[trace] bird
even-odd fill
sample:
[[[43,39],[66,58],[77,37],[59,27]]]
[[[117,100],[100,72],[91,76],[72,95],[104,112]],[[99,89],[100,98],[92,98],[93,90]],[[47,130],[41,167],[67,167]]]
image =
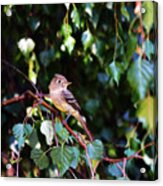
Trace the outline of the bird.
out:
[[[71,82],[69,82],[66,78],[66,77],[60,74],[55,74],[50,83],[48,87],[49,89],[49,95],[55,107],[60,111],[66,113],[67,117],[66,121],[71,116],[72,116],[77,119],[76,120],[80,122],[87,134],[90,140],[93,141],[92,135],[91,135],[89,130],[88,130],[85,118],[81,113],[81,108],[79,104],[69,89],[68,91],[68,86],[73,83]]]

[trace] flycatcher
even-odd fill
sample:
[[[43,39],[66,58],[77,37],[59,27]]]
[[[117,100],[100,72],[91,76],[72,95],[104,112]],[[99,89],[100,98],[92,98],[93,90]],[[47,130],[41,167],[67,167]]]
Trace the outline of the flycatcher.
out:
[[[73,94],[66,88],[72,83],[68,81],[67,80],[64,76],[59,74],[55,74],[53,79],[51,81],[49,85],[49,89],[50,97],[52,100],[55,107],[62,112],[65,112],[68,116],[72,115],[74,117],[80,122],[90,139],[92,142],[92,137],[88,129],[87,128],[86,124],[85,119],[80,113],[81,109],[77,101],[74,97]]]

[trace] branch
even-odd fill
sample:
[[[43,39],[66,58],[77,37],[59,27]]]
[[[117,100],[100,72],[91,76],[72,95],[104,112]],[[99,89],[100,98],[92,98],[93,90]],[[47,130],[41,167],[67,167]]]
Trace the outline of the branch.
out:
[[[2,58],[2,63],[6,65],[8,67],[19,73],[20,75],[24,77],[24,79],[26,79],[31,85],[37,93],[39,92],[37,88],[33,82],[20,70],[18,68],[7,61],[3,59]]]
[[[41,104],[52,112],[55,116],[59,118],[61,122],[70,133],[73,137],[74,136],[81,146],[86,150],[86,143],[85,143],[79,138],[78,134],[77,134],[71,129],[67,123],[63,118],[61,115],[58,115],[58,111],[52,107],[47,103],[43,100],[42,99]],[[118,158],[114,159],[109,157],[104,157],[103,160],[112,163],[117,163],[126,160],[126,161],[131,159],[136,158],[142,159],[142,156],[139,155],[143,150],[155,144],[154,140],[153,142],[147,144],[141,149],[137,151],[134,155],[127,157]],[[6,106],[6,105],[14,103],[25,99],[29,97],[29,96],[39,101],[40,99],[40,97],[39,97],[30,91],[26,91],[25,93],[21,95],[2,102],[2,106]]]
[[[52,107],[47,103],[43,100],[42,100],[40,104],[41,104],[48,109],[56,116],[59,118],[61,122],[71,134],[72,135],[74,136],[81,146],[85,149],[86,149],[86,144],[82,142],[76,133],[74,133],[74,131],[69,127],[67,123],[60,114],[58,117],[58,111]],[[9,104],[14,104],[12,103],[18,102],[22,100],[26,100],[24,99],[31,97],[29,98],[37,99],[35,100],[40,101],[40,97],[39,97],[32,92],[30,91],[26,91],[25,93],[19,96],[6,100],[2,102],[2,106],[5,106]]]
[[[145,145],[143,149],[138,150],[135,154],[128,157],[117,158],[115,159],[107,157],[104,157],[103,160],[111,163],[116,163],[126,160],[126,161],[131,159],[136,158],[142,159],[142,156],[139,155],[143,150],[155,144],[155,142],[153,141]]]

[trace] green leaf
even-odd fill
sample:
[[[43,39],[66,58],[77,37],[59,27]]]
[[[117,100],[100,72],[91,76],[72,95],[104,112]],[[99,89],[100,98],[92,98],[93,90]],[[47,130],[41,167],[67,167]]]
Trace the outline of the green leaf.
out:
[[[35,84],[37,83],[37,79],[38,73],[40,69],[40,67],[35,54],[33,53],[29,60],[28,61],[29,68],[28,71],[28,76],[31,81]]]
[[[146,153],[143,158],[144,162],[148,165],[153,165],[153,167],[155,162],[153,158],[150,158]]]
[[[87,30],[82,33],[82,37],[81,40],[84,47],[84,50],[86,50],[92,46],[94,39],[94,38],[90,31],[88,30]]]
[[[93,60],[92,56],[88,53],[86,54],[85,55],[83,60],[85,65],[86,65],[91,62],[93,61]]]
[[[47,156],[45,154],[41,149],[33,149],[31,152],[31,156],[30,156],[38,167],[42,170],[43,169],[47,168],[49,165],[49,160]]]
[[[3,6],[5,8],[3,9],[7,17],[8,15],[8,17],[12,16],[12,6],[14,5],[7,5]]]
[[[129,37],[127,43],[127,44],[126,59],[128,63],[130,61],[131,59],[131,58],[133,55],[136,49],[137,43],[137,37],[131,34],[129,34]]]
[[[135,153],[135,151],[129,148],[125,150],[124,153],[124,154],[128,156],[128,157],[134,155]]]
[[[123,71],[123,65],[121,63],[113,61],[109,66],[107,70],[108,75],[112,77],[117,84],[118,85],[119,85],[119,81],[122,73]]]
[[[14,135],[16,139],[17,139],[24,135],[24,125],[22,124],[18,124],[14,125],[14,127],[12,129]]]
[[[137,134],[135,134],[135,137],[131,138],[130,141],[130,148],[136,151],[138,151],[140,148],[141,141],[137,138]]]
[[[76,147],[72,147],[73,155],[73,160],[71,164],[71,167],[75,169],[77,168],[79,162],[80,156],[80,152],[78,148]]]
[[[106,50],[107,49],[108,51],[109,47],[104,41],[97,39],[96,41],[92,46],[92,52],[96,57],[97,55],[97,58],[101,61],[99,62],[103,63]]]
[[[86,103],[85,108],[91,115],[95,115],[95,114],[97,111],[100,105],[99,100],[95,99],[89,99]]]
[[[108,82],[109,78],[107,74],[105,73],[98,73],[98,81],[103,84],[106,84]]]
[[[40,51],[39,57],[42,64],[46,67],[49,65],[52,60],[53,60],[54,56],[55,52],[54,54],[54,49],[52,48],[48,49],[50,50],[45,50],[41,52]]]
[[[111,145],[109,145],[108,149],[108,153],[109,157],[113,157],[116,158],[117,156],[116,148]]]
[[[28,19],[29,23],[29,25],[32,31],[36,31],[39,27],[41,23],[40,22],[39,18],[35,17],[29,17],[29,21]]]
[[[154,77],[153,70],[153,64],[148,62],[149,61],[143,60],[142,61],[139,57],[139,60],[132,63],[128,71],[127,75],[127,79],[132,89],[133,95],[133,100],[144,99],[146,95],[146,93],[150,85],[150,84]]]
[[[31,125],[29,124],[22,124],[21,123],[14,125],[14,127],[12,129],[13,134],[16,139],[18,142],[18,148],[20,149],[24,146],[25,142],[25,139],[31,134],[33,129]]]
[[[69,36],[65,38],[64,41],[64,45],[65,45],[67,49],[69,54],[71,54],[75,46],[76,41],[75,38],[71,37],[73,36]]]
[[[99,160],[103,158],[104,149],[103,144],[100,140],[97,140],[93,141],[94,142],[88,144],[87,146],[87,150],[90,158],[95,160]]]
[[[71,13],[71,17],[72,21],[78,29],[79,27],[80,29],[80,21],[81,23],[80,19],[80,15],[76,7],[74,7]]]
[[[53,148],[50,154],[50,155],[52,159],[53,164],[57,166],[58,170],[59,170],[60,176],[63,176],[64,174],[69,168],[71,166],[73,161],[74,161],[73,152],[72,148],[67,146],[61,146],[63,147],[59,147]]]
[[[92,3],[85,3],[85,11],[91,18],[93,16],[93,12],[94,4]]]
[[[111,163],[108,167],[108,172],[113,176],[117,177],[117,178],[122,176],[122,172],[121,171],[114,162],[112,165]],[[122,167],[123,163],[121,162],[117,163]]]
[[[69,131],[68,133],[67,129],[64,128],[62,124],[58,121],[56,121],[55,124],[55,128],[56,132],[58,135],[62,140],[67,141],[69,137]]]
[[[29,124],[24,124],[24,132],[25,136],[28,136],[32,133],[33,129],[31,125]]]
[[[52,145],[54,134],[54,130],[52,125],[52,121],[48,120],[44,120],[41,124],[40,130],[42,134],[44,134],[46,138],[46,141],[47,145]]]
[[[39,141],[36,129],[33,129],[33,130],[30,136],[29,137],[29,145],[31,148],[35,148],[40,149],[41,147],[41,145]]]
[[[154,2],[146,1],[148,2],[143,2],[142,8],[143,7],[145,9],[145,13],[143,15],[143,25],[145,28],[147,32],[148,33],[149,33],[153,25],[154,21],[154,14],[156,10],[153,9],[157,7],[154,6]]]
[[[148,38],[145,42],[145,53],[148,58],[151,59],[151,54],[154,54],[154,45]]]
[[[63,24],[61,28],[61,32],[62,34],[65,38],[69,37],[72,33],[72,29],[71,25],[67,24]]]
[[[139,102],[138,108],[136,114],[139,119],[143,124],[144,128],[146,128],[149,132],[154,133],[155,131],[155,125],[157,113],[156,101],[152,96],[148,96],[148,97]]]
[[[120,2],[122,3],[121,8],[121,12],[123,16],[128,20],[126,21],[130,21],[130,16],[129,12],[128,12],[126,7],[124,3]]]

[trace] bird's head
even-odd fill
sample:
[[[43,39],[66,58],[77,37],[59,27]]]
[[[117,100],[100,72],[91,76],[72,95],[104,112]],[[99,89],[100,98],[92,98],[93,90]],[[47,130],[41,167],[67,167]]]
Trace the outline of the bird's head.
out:
[[[59,74],[55,74],[49,85],[49,90],[55,90],[61,88],[68,88],[66,87],[72,83],[68,81],[63,75]]]

